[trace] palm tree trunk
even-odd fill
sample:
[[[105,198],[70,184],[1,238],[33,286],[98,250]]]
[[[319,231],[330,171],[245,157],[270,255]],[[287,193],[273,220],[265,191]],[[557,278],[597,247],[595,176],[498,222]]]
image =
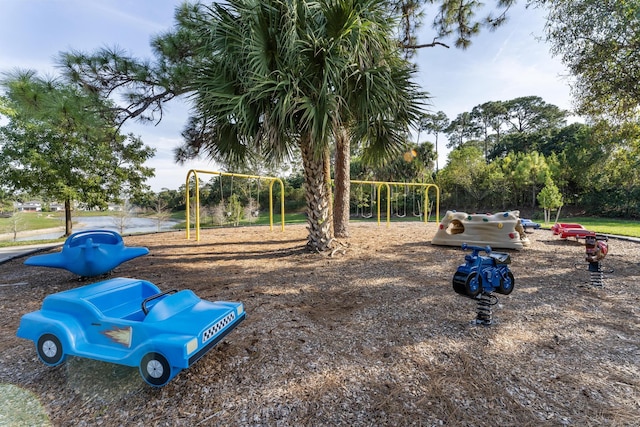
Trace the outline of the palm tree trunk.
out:
[[[329,217],[330,206],[328,194],[328,188],[325,181],[325,169],[323,156],[317,156],[311,146],[310,141],[310,137],[307,135],[300,139],[300,146],[304,169],[305,187],[305,194],[307,213],[307,227],[309,232],[307,246],[311,250],[320,252],[330,250],[333,239],[331,224]]]
[[[323,155],[324,175],[325,186],[327,190],[327,198],[329,202],[328,210],[330,215],[329,219],[330,229],[330,234],[334,237],[334,220],[333,222],[334,203],[333,192],[331,182],[331,155],[330,148],[331,147],[327,146],[324,151]]]
[[[335,172],[334,180],[335,186],[333,213],[333,217],[334,233],[336,237],[346,238],[349,237],[350,191],[350,143],[348,135],[345,129],[341,128],[336,137]]]

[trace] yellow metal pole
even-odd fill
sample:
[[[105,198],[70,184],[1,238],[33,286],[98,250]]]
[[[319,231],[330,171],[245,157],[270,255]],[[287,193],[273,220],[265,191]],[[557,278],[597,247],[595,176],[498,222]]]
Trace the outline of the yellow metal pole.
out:
[[[425,209],[424,210],[424,223],[427,223],[428,221],[428,213],[429,199],[428,192],[430,187],[428,186],[426,186],[424,190]]]
[[[189,213],[190,215],[189,206],[190,200],[189,184],[189,180],[190,176],[193,171],[194,170],[190,170],[187,174],[185,185],[186,189],[186,239],[189,240],[190,238],[190,232]]]
[[[281,193],[281,231],[284,231],[285,223],[285,210],[284,189],[284,185],[283,181],[279,178],[276,178],[280,185]]]
[[[275,181],[271,180],[269,184],[269,217],[270,229],[272,232],[273,228],[273,192],[272,194],[273,185]]]
[[[387,228],[390,224],[390,209],[391,205],[390,200],[390,187],[388,182],[376,182],[378,191],[377,192],[377,222],[379,227],[381,220],[381,205],[380,201],[381,197],[381,192],[383,185],[387,191],[387,201],[386,206],[387,220],[386,218]]]
[[[391,198],[390,187],[389,183],[384,183],[385,186],[387,190],[387,227],[391,226],[390,225],[391,204]]]
[[[197,173],[198,172],[194,172],[195,185],[195,189],[196,195],[195,194],[196,202],[196,206],[195,211],[196,209],[195,217],[196,239],[196,241],[200,241],[200,213],[199,190],[199,179]]]

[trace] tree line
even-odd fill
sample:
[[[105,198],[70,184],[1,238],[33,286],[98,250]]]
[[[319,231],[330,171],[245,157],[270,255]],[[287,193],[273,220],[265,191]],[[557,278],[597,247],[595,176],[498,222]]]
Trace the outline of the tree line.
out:
[[[418,143],[407,142],[403,153],[381,166],[371,166],[364,161],[357,147],[353,149],[350,170],[351,180],[435,183],[440,187],[443,209],[475,211],[522,210],[541,216],[544,209],[564,206],[586,214],[637,219],[640,215],[640,175],[638,164],[640,157],[640,126],[628,124],[613,125],[605,121],[593,123],[566,123],[569,113],[535,96],[527,96],[504,101],[488,101],[450,119],[442,112],[424,114],[420,119],[419,135],[429,135],[430,141]],[[259,188],[257,182],[229,181],[216,177],[201,185],[201,200],[204,205],[215,205],[236,192],[244,206],[252,199],[264,207],[267,200],[266,187]],[[295,170],[285,180],[287,211],[304,208],[302,171]],[[157,197],[173,196],[169,206],[177,209],[184,208],[184,186],[178,191],[163,190]],[[448,162],[440,170],[436,165],[438,140],[442,141],[447,136]],[[363,199],[355,192],[350,199],[351,211]],[[152,192],[146,200],[154,200]]]
[[[489,211],[519,209],[529,212],[566,206],[589,215],[632,218],[640,217],[640,176],[638,170],[640,155],[640,126],[633,123],[613,124],[609,121],[601,120],[588,123],[566,123],[569,113],[534,95],[505,101],[489,101],[449,119],[444,112],[428,113],[421,117],[419,130],[430,135],[431,141],[409,146],[408,151],[414,155],[396,158],[384,168],[376,169],[358,168],[359,163],[354,161],[353,179],[373,179],[387,181],[427,182],[437,184],[441,190],[441,205],[449,209],[476,211]],[[438,139],[447,136],[449,150],[447,165],[440,169],[437,165]]]

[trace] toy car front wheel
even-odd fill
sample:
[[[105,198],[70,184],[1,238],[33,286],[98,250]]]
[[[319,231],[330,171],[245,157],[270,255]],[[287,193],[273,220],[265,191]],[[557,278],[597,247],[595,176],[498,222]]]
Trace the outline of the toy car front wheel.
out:
[[[171,377],[171,368],[166,358],[162,355],[158,353],[153,352],[151,353],[147,353],[143,358],[140,365],[140,373],[143,379],[152,386],[162,386],[166,384]]]
[[[52,366],[58,365],[64,361],[63,347],[59,339],[54,334],[43,334],[38,340],[36,347],[37,353],[41,360],[46,364]]]
[[[515,280],[513,274],[509,271],[505,280],[504,276],[500,278],[500,284],[498,289],[497,290],[498,293],[506,295],[510,294],[513,290],[514,288]]]
[[[481,279],[476,272],[471,272],[467,278],[465,283],[465,287],[466,293],[469,297],[474,298],[482,291],[482,284]]]

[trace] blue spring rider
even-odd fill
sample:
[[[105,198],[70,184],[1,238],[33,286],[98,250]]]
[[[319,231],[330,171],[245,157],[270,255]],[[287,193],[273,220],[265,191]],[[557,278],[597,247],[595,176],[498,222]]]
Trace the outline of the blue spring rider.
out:
[[[83,277],[92,277],[107,273],[121,264],[134,258],[148,254],[149,250],[145,247],[126,247],[121,236],[117,232],[108,230],[86,230],[72,234],[66,239],[61,252],[57,253],[32,256],[25,261],[25,265],[64,269]]]
[[[459,266],[453,278],[453,288],[456,293],[476,300],[478,304],[477,309],[477,318],[471,323],[482,325],[492,325],[492,306],[497,304],[498,300],[493,292],[506,295],[510,294],[514,287],[514,277],[508,266],[511,261],[509,253],[492,252],[491,247],[470,246],[463,242],[462,250],[472,250],[471,254],[465,255],[465,263]],[[486,252],[486,256],[478,255],[482,251]]]

